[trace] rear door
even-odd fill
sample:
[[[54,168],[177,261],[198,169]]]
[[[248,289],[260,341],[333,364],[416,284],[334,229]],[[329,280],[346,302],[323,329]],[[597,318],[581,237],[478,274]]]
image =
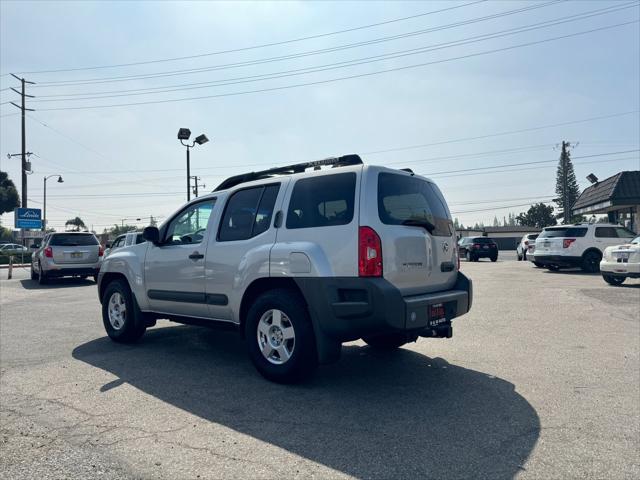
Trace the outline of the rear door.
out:
[[[433,292],[449,289],[454,285],[457,277],[457,250],[452,219],[443,195],[435,184],[425,179],[408,174],[381,169],[369,168],[366,177],[366,199],[362,202],[360,225],[373,227],[380,237],[382,242],[383,276],[405,295]]]
[[[87,264],[99,262],[99,243],[96,237],[90,233],[61,233],[52,235],[48,246],[52,247],[53,259],[56,264]]]
[[[574,248],[574,242],[570,241],[585,237],[588,231],[588,227],[578,226],[560,226],[556,227],[546,227],[536,240],[535,245],[535,251],[536,255],[567,255],[571,256],[570,248]]]

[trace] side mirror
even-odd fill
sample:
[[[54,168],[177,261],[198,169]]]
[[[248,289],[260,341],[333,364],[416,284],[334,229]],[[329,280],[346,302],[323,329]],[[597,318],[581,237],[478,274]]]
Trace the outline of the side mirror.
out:
[[[106,249],[110,249],[112,247],[111,243],[106,243],[105,247]]]
[[[143,238],[148,241],[154,243],[152,244],[157,244],[160,242],[160,238],[159,229],[153,226],[149,226],[143,229]]]
[[[39,243],[35,243],[30,246],[31,249],[36,249],[40,248],[40,244]]]

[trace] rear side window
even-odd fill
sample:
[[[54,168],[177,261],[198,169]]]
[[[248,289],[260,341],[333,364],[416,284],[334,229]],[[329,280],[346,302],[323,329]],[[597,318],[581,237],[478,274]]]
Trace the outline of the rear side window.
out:
[[[537,239],[538,235],[539,234],[531,234],[527,235],[527,237],[529,240],[533,240]]]
[[[568,237],[575,237],[577,238],[586,236],[588,229],[584,227],[561,227],[559,228],[554,228],[546,229],[540,234],[538,238],[545,238]]]
[[[289,204],[286,223],[286,229],[292,229],[345,225],[350,223],[353,219],[354,213],[356,174],[351,172],[298,180],[294,187]]]
[[[52,236],[49,245],[52,246],[81,246],[98,245],[99,243],[96,237],[92,234],[57,234]]]
[[[385,224],[394,225],[399,225],[408,220],[426,220],[436,226],[432,234],[438,236],[450,236],[453,232],[453,225],[444,198],[436,186],[424,180],[413,177],[388,173],[380,173],[378,180],[378,211],[380,220]]]
[[[267,231],[271,223],[275,203],[280,184],[245,189],[235,192],[228,200],[218,234],[218,241],[232,241],[248,239]]]

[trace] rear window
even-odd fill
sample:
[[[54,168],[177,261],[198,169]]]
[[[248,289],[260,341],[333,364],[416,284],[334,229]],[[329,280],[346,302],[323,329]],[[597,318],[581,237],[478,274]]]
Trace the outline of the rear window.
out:
[[[557,228],[552,228],[546,229],[540,234],[538,238],[545,238],[568,237],[584,237],[588,230],[586,227],[561,227]]]
[[[473,243],[482,244],[492,244],[496,242],[491,238],[485,237],[484,237],[473,238]]]
[[[453,232],[453,225],[444,198],[436,186],[424,180],[413,177],[388,173],[380,173],[378,181],[378,211],[380,220],[385,224],[394,225],[399,225],[408,220],[426,220],[436,226],[432,234],[438,236],[450,236]]]
[[[527,237],[529,240],[534,240],[538,238],[538,234],[531,234],[527,235]]]
[[[356,173],[350,172],[303,179],[297,181],[294,187],[289,204],[286,223],[286,229],[293,229],[345,225],[351,223],[354,213]]]
[[[98,245],[99,243],[96,237],[92,234],[57,234],[52,236],[49,245],[52,246],[81,246]]]

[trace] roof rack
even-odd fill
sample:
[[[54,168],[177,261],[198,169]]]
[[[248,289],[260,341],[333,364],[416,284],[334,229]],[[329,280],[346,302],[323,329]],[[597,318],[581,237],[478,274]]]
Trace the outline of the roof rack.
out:
[[[242,174],[230,177],[221,183],[213,192],[231,188],[240,184],[256,180],[268,178],[278,175],[285,175],[304,172],[307,168],[313,168],[317,170],[322,166],[326,166],[331,165],[333,168],[345,166],[358,165],[363,163],[360,157],[356,154],[351,154],[338,157],[331,157],[326,159],[296,164],[283,167],[279,167],[261,171]]]

